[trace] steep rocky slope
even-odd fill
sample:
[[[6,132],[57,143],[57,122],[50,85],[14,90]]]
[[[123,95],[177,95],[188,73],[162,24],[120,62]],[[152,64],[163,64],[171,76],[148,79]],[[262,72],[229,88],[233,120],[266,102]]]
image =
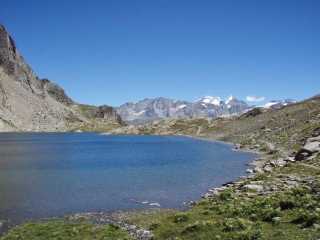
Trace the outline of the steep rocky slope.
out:
[[[99,107],[80,105],[67,96],[63,89],[54,83],[46,79],[39,79],[24,59],[17,49],[15,42],[5,29],[5,27],[0,25],[0,131],[51,131],[86,130],[107,130],[121,124],[121,120],[119,116],[112,107],[104,106]]]

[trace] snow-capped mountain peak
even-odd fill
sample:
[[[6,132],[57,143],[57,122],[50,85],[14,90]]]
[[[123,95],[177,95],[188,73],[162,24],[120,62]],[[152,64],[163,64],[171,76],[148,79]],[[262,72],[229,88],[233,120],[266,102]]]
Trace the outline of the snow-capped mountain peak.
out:
[[[280,101],[271,100],[273,101],[267,102],[264,106],[264,108],[270,108],[275,105],[280,103],[278,102]]]
[[[117,111],[124,121],[135,123],[141,123],[166,118],[216,118],[222,116],[230,116],[240,114],[251,107],[246,102],[239,100],[232,96],[226,102],[219,97],[211,96],[205,96],[193,102],[163,98],[146,99],[139,101],[136,103],[124,104],[117,108]]]
[[[273,100],[271,101],[266,103],[263,107],[269,109],[274,109],[281,108],[281,107],[296,103],[296,101],[294,100],[288,99],[284,99],[286,100]]]
[[[236,99],[233,95],[230,95],[226,101],[227,106],[230,102],[237,100]]]
[[[220,106],[221,102],[221,98],[220,97],[210,96],[206,96],[202,98],[198,101],[201,102],[205,104],[210,104],[218,106]]]

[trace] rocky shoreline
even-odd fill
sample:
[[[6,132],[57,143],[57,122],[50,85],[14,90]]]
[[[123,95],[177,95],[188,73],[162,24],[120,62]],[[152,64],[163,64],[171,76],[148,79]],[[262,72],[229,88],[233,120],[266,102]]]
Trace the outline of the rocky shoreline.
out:
[[[303,147],[298,152],[289,154],[288,152],[283,156],[276,159],[271,158],[277,150],[269,142],[269,151],[265,152],[259,151],[260,146],[254,146],[246,147],[239,144],[234,145],[236,151],[247,151],[256,153],[260,156],[249,165],[252,166],[245,171],[249,174],[246,176],[242,176],[237,180],[224,184],[220,187],[211,188],[201,198],[210,198],[218,196],[224,191],[231,187],[238,194],[244,191],[252,190],[254,192],[259,195],[266,195],[279,190],[282,188],[289,188],[298,187],[300,181],[312,183],[312,178],[303,180],[293,176],[283,176],[281,180],[283,184],[276,184],[273,186],[267,185],[262,181],[253,181],[260,174],[273,172],[275,169],[284,167],[291,163],[300,162],[307,160],[311,160],[315,158],[316,154],[320,152],[320,129],[317,129],[312,135],[312,137],[306,139]]]
[[[240,195],[245,194],[249,197],[268,195],[283,190],[295,188],[302,184],[313,185],[313,178],[300,178],[293,175],[292,176],[288,175],[279,176],[278,182],[267,183],[262,180],[255,180],[260,175],[266,173],[271,173],[278,169],[293,163],[314,158],[316,153],[320,152],[320,131],[314,133],[313,137],[306,139],[306,143],[304,145],[297,153],[293,154],[286,153],[277,159],[273,159],[275,153],[279,151],[269,143],[268,151],[264,152],[260,150],[260,146],[256,145],[252,146],[245,146],[228,142],[217,141],[226,144],[233,145],[235,151],[241,151],[254,153],[258,155],[256,159],[248,165],[252,166],[246,170],[249,175],[241,176],[235,180],[224,184],[218,187],[211,188],[197,201],[190,201],[187,205],[191,207],[200,203],[201,199],[208,199],[217,197],[222,193],[229,189],[232,189],[234,193]],[[100,213],[84,213],[71,216],[71,219],[84,218],[99,224],[112,224],[117,226],[128,232],[133,238],[140,240],[148,240],[153,239],[153,235],[152,231],[140,228],[135,225],[129,224],[124,220],[118,217],[115,218],[112,214]],[[215,141],[217,140],[206,138],[200,138],[198,139],[209,141]],[[194,138],[194,136],[186,136],[190,137]],[[122,213],[125,215],[129,213]]]

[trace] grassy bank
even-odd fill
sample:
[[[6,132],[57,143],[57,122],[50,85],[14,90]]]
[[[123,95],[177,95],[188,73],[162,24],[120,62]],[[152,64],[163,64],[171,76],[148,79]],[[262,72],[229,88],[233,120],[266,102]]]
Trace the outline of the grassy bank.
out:
[[[28,223],[23,225],[15,228],[11,230],[8,234],[0,239],[3,240],[44,240],[48,239],[61,240],[73,239],[78,240],[116,240],[128,240],[132,239],[126,232],[113,225],[109,225],[99,226],[85,222],[73,222],[61,220],[53,220],[48,222]]]

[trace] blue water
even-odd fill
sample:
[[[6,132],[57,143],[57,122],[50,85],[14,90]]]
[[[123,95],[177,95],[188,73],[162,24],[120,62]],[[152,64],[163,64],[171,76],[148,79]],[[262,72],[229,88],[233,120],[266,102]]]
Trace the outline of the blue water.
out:
[[[126,210],[152,207],[149,203],[157,203],[163,208],[178,208],[183,207],[183,202],[198,199],[210,187],[220,185],[245,173],[246,164],[254,158],[253,154],[232,151],[231,146],[225,144],[183,137],[163,136],[108,136],[91,133],[37,134],[25,134],[3,133],[0,137],[0,219],[9,219],[13,222],[19,222],[24,220],[58,216],[79,212]]]

